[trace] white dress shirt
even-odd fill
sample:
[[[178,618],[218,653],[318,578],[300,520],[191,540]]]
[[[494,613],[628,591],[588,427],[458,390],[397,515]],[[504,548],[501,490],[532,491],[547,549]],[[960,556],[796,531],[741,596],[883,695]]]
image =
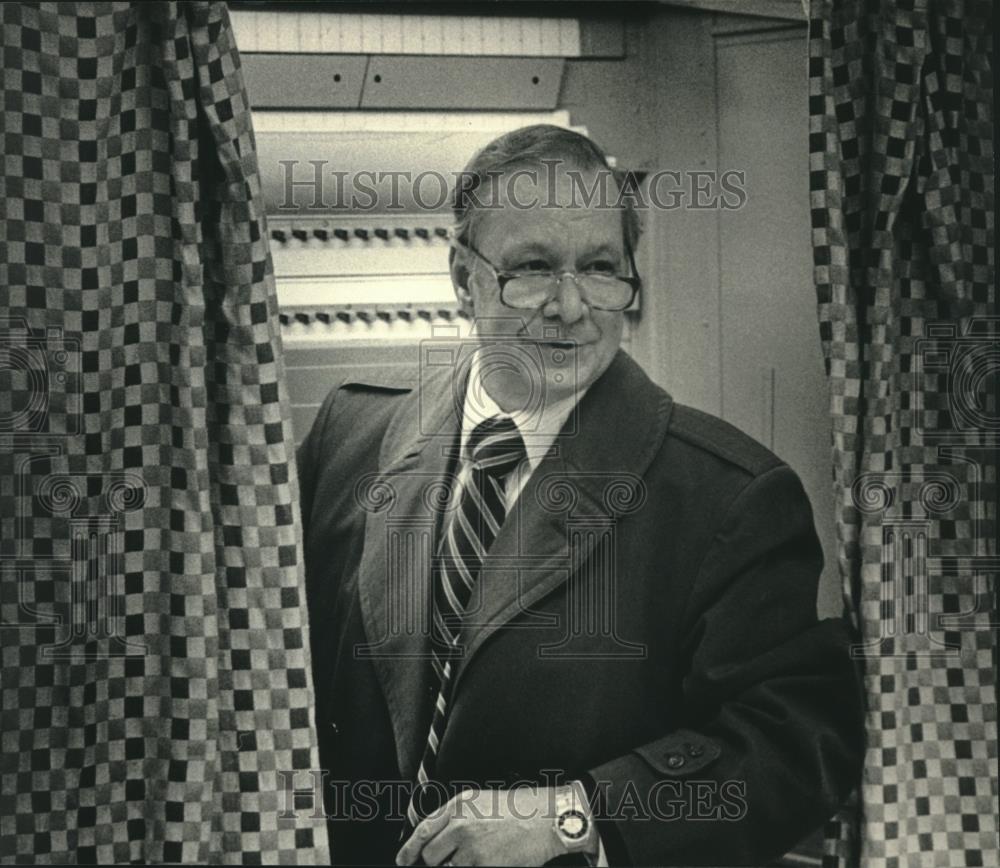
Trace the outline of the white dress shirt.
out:
[[[479,382],[480,370],[479,350],[475,352],[471,361],[464,402],[460,447],[463,458],[468,462],[468,441],[475,427],[481,422],[497,416],[512,419],[525,444],[526,457],[516,469],[509,474],[505,486],[505,507],[508,514],[527,482],[531,474],[551,449],[565,422],[585,393],[586,388],[543,407],[538,411],[525,410],[512,412],[503,411]],[[458,491],[464,488],[465,476],[470,470],[464,462],[460,469]]]

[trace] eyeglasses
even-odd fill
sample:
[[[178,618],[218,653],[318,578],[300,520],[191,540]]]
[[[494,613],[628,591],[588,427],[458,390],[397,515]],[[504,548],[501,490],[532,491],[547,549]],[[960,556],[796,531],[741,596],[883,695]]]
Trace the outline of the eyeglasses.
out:
[[[631,247],[625,244],[632,274],[628,276],[599,271],[571,272],[501,270],[470,243],[456,239],[457,243],[468,249],[492,269],[498,284],[501,301],[505,306],[516,309],[538,309],[557,297],[561,280],[568,276],[574,281],[584,302],[591,308],[609,311],[623,311],[631,305],[641,286]]]

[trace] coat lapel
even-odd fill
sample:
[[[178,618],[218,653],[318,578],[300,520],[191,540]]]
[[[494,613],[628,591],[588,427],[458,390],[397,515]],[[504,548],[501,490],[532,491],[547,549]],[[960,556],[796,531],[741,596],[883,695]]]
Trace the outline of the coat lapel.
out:
[[[379,472],[361,481],[358,493],[367,515],[358,582],[361,610],[369,645],[354,650],[355,657],[371,659],[381,683],[392,722],[400,769],[405,778],[414,778],[424,742],[428,693],[434,689],[428,662],[430,621],[431,562],[437,538],[437,528],[445,501],[440,499],[454,481],[449,473],[460,421],[452,398],[451,377],[433,377],[423,383],[420,392],[403,402],[387,431],[379,457]]]
[[[454,673],[455,690],[473,662],[475,654],[494,632],[563,584],[587,561],[609,523],[640,507],[645,498],[643,476],[665,436],[673,404],[670,396],[653,384],[635,362],[620,350],[608,369],[580,401],[574,427],[572,414],[549,453],[533,472],[486,557],[479,587],[475,590],[461,638],[464,653]]]

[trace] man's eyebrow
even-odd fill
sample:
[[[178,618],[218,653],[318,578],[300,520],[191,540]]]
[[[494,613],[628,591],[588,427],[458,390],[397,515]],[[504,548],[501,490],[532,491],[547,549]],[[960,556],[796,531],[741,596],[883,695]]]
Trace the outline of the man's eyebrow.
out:
[[[517,242],[506,248],[501,250],[500,255],[501,261],[510,261],[531,254],[539,254],[547,257],[552,255],[553,251],[551,247],[544,242],[538,241],[524,241]]]
[[[584,252],[583,257],[594,257],[600,255],[606,255],[613,259],[620,259],[624,257],[624,251],[607,243],[603,243],[598,246]]]
[[[547,257],[551,256],[554,249],[545,242],[539,241],[524,241],[515,243],[508,248],[501,250],[500,255],[501,261],[508,261],[532,254],[537,254]],[[580,254],[580,259],[591,259],[603,255],[615,260],[620,260],[624,258],[624,252],[609,243],[601,243],[595,247],[586,249]]]

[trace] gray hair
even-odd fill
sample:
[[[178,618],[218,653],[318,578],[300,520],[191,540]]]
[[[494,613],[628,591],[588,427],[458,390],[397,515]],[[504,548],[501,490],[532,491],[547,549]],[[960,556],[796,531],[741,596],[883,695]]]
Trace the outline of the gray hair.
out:
[[[486,145],[473,156],[459,177],[454,190],[453,209],[455,220],[452,236],[460,242],[470,242],[476,209],[474,193],[489,177],[495,178],[506,170],[527,164],[544,165],[543,161],[560,160],[581,169],[598,169],[610,173],[622,190],[629,179],[612,168],[605,153],[589,138],[571,130],[550,124],[536,124],[505,133]],[[624,195],[621,207],[623,223],[623,237],[630,249],[635,250],[641,231],[639,216],[635,208],[635,196]]]

